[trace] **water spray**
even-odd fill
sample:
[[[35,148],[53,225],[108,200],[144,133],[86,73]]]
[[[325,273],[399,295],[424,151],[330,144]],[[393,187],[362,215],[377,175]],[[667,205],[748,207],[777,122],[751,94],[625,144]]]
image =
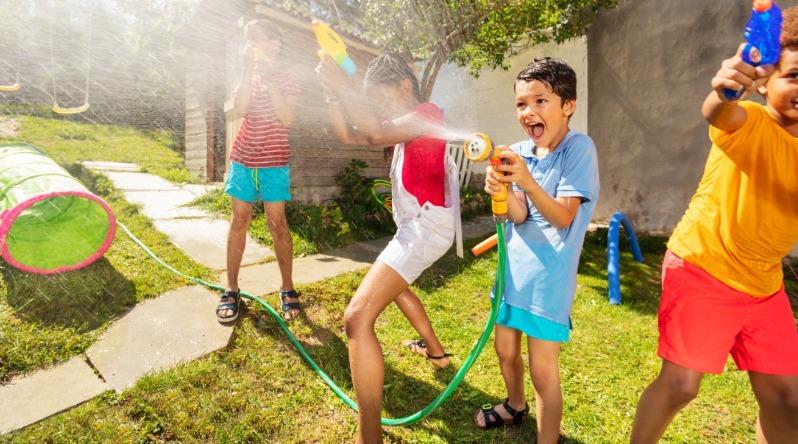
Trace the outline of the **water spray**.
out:
[[[498,249],[498,257],[494,296],[491,301],[491,309],[483,331],[453,378],[438,396],[433,399],[426,407],[408,416],[397,418],[381,418],[381,424],[387,426],[396,426],[412,424],[423,419],[434,411],[448,399],[460,385],[488,342],[494,327],[504,292],[505,284],[506,249],[504,235],[507,207],[505,194],[504,204],[494,202]],[[341,401],[353,410],[359,410],[357,405],[314,360],[291,330],[278,312],[263,299],[241,290],[241,297],[258,304],[272,317],[301,356]],[[464,148],[466,155],[470,159],[498,158],[498,153],[502,148],[494,150],[491,140],[482,133],[466,137]],[[224,287],[183,273],[166,263],[153,252],[125,226],[120,223],[119,225],[125,234],[156,262],[173,273],[190,281],[218,291],[224,291]],[[503,209],[503,213],[495,213]]]

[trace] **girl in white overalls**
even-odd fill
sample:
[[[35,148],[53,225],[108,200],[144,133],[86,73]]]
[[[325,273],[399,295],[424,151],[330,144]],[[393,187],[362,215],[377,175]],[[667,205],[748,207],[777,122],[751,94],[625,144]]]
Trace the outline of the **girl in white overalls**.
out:
[[[459,182],[457,168],[446,153],[445,141],[430,135],[442,133],[442,111],[432,103],[419,103],[418,83],[410,64],[401,56],[388,53],[375,58],[369,65],[365,79],[364,91],[371,102],[388,121],[374,121],[373,112],[355,113],[360,115],[347,116],[345,112],[354,108],[339,103],[339,98],[333,95],[334,86],[346,83],[347,79],[331,59],[325,58],[316,70],[327,93],[333,127],[342,143],[378,146],[395,145],[391,173],[392,185],[393,215],[398,231],[364,278],[345,312],[345,325],[348,338],[350,367],[359,409],[358,442],[381,442],[380,420],[384,374],[382,351],[374,330],[375,320],[390,303],[396,302],[423,340],[405,342],[408,347],[442,368],[449,364],[449,357],[436,337],[422,304],[409,287],[422,272],[447,252],[456,237],[458,255],[462,257],[459,205]],[[437,206],[427,199],[419,204],[419,198],[408,191],[406,179],[413,179],[415,184],[433,181],[438,193],[441,183],[432,178],[440,173],[445,203]],[[418,164],[420,158],[422,162],[432,158],[429,170],[406,170],[406,166]],[[413,146],[413,163],[407,163],[406,148]],[[351,126],[347,117],[357,124],[357,129]],[[428,146],[431,157],[423,157]]]

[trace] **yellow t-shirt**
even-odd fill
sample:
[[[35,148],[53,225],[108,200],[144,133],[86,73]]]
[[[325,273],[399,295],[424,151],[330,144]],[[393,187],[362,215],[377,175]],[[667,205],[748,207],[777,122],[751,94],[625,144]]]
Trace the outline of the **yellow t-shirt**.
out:
[[[798,139],[789,134],[769,113],[762,105],[747,101],[739,103],[747,111],[747,119],[743,127],[730,134],[712,126],[708,132],[713,143],[702,178],[686,212],[674,231],[668,243],[668,248],[687,262],[698,266],[728,286],[756,297],[768,296],[778,291],[783,283],[781,260],[798,241]]]

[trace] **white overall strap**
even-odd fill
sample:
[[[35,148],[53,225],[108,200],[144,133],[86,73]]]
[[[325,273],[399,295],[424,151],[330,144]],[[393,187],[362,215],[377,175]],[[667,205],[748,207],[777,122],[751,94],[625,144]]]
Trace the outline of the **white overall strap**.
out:
[[[452,210],[455,226],[455,239],[457,257],[464,258],[463,245],[462,225],[461,218],[459,172],[456,164],[449,154],[448,148],[445,152],[445,162],[447,178],[445,185],[446,189],[446,206]]]
[[[392,216],[397,226],[401,220],[401,211],[402,202],[400,202],[403,187],[401,185],[403,161],[403,154],[404,144],[400,143],[394,146],[394,148],[390,173],[391,182],[392,204]]]

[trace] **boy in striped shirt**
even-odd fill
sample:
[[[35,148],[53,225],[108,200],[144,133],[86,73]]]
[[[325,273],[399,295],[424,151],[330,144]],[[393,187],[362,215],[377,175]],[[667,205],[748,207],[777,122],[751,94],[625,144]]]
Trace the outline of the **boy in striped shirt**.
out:
[[[234,94],[234,108],[245,117],[235,140],[230,157],[230,169],[224,191],[232,197],[232,218],[227,241],[227,268],[228,286],[216,311],[219,322],[231,322],[237,319],[240,305],[240,291],[238,285],[238,276],[246,241],[246,233],[252,219],[252,206],[262,203],[272,238],[282,280],[280,295],[286,320],[292,320],[300,314],[299,295],[294,289],[292,278],[293,245],[286,218],[285,205],[290,200],[289,133],[299,92],[297,81],[285,72],[280,70],[275,62],[282,46],[281,36],[274,24],[263,20],[253,20],[245,26],[247,44],[244,51],[244,70],[241,83]]]

